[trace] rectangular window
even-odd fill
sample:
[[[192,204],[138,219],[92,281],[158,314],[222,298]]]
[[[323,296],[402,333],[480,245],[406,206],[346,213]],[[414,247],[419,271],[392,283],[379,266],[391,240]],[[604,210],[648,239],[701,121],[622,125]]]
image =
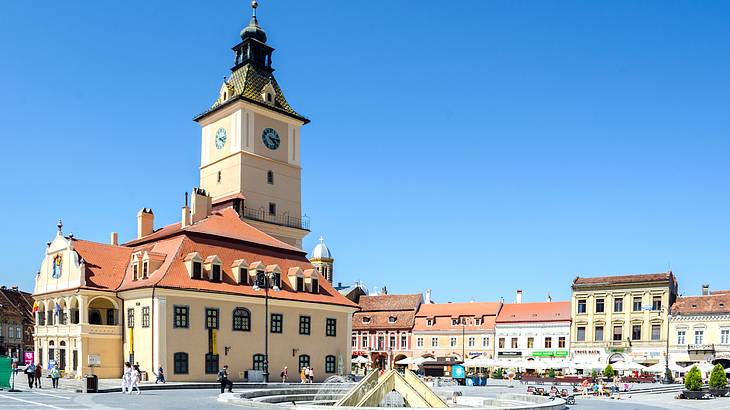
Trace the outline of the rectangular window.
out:
[[[138,278],[138,267],[137,263],[135,263],[132,265],[133,269],[133,280],[137,280]]]
[[[107,325],[115,325],[117,324],[116,311],[117,310],[111,309],[107,309],[106,314],[107,318]]]
[[[596,326],[595,328],[595,332],[594,337],[595,335],[595,341],[603,341],[604,339],[604,330],[603,326]]]
[[[394,335],[390,335],[389,340],[389,348],[392,349],[396,348],[396,336]]]
[[[641,325],[633,325],[632,328],[632,340],[641,340]]]
[[[352,349],[357,349],[357,337],[352,335],[351,344]]]
[[[677,333],[677,344],[680,345],[684,345],[686,342],[686,331],[684,330],[678,330]]]
[[[623,298],[615,298],[614,301],[614,312],[618,313],[623,312]]]
[[[192,266],[193,276],[192,274],[193,279],[202,279],[202,264],[201,262],[197,262],[193,261]]]
[[[407,350],[407,336],[406,334],[402,334],[401,337],[401,349],[405,350],[406,348]]]
[[[335,356],[331,355],[327,355],[325,359],[325,373],[335,373],[336,364],[336,360]]]
[[[605,312],[604,299],[602,298],[598,298],[600,299],[596,299],[595,304],[595,313],[603,313]]]
[[[439,343],[438,342],[438,337],[432,337],[431,340],[431,346],[434,347],[438,347]]]
[[[233,310],[233,318],[232,329],[235,331],[250,331],[250,310],[240,307]]]
[[[175,352],[174,355],[174,374],[188,374],[188,354],[183,352]]]
[[[210,353],[205,353],[205,374],[216,374],[219,370],[219,355]]]
[[[564,337],[559,337],[558,343],[558,347],[561,348],[565,348],[566,346],[566,338]]]
[[[577,302],[577,313],[582,314],[582,313],[586,313],[586,300],[584,299],[579,299]]]
[[[475,347],[475,337],[469,337],[468,340],[468,347]]]
[[[206,308],[206,329],[219,329],[219,310],[215,308]]]
[[[146,261],[144,262],[143,263],[143,270],[142,275],[144,279],[148,278],[149,274],[149,269],[148,267],[149,265],[147,261]]]
[[[482,337],[482,346],[484,347],[488,347],[489,345],[489,338],[487,337]]]
[[[527,340],[527,348],[530,349],[534,348],[534,337],[528,337]]]
[[[309,316],[300,316],[299,329],[299,334],[302,335],[310,335],[311,321],[311,317]]]
[[[265,355],[261,354],[254,354],[253,356],[252,365],[252,369],[257,371],[261,371],[264,370]]]
[[[16,327],[16,338],[18,339],[22,339],[22,334],[21,327]]]
[[[134,308],[129,308],[127,311],[127,327],[129,328],[133,328],[134,326]]]
[[[271,323],[270,332],[273,333],[282,333],[283,331],[283,315],[281,314],[271,314]]]
[[[456,347],[457,345],[457,338],[455,337],[451,337],[450,340],[450,347]]]
[[[651,330],[651,340],[656,341],[660,340],[661,338],[661,325],[652,325]]]
[[[189,328],[189,310],[188,306],[179,306],[175,305],[174,308],[174,328]]]
[[[452,326],[456,326],[460,323],[458,323],[458,319],[453,318],[451,319],[452,323],[451,322]]]
[[[216,264],[212,264],[212,280],[217,282],[221,281],[221,266]]]
[[[498,339],[498,348],[502,349],[505,348],[505,338],[502,337]]]
[[[511,341],[511,348],[516,349],[518,346],[518,339],[516,338],[512,338]]]
[[[369,337],[368,335],[364,335],[362,338],[362,347],[363,349],[367,349],[369,344]]]
[[[424,338],[422,337],[417,337],[416,342],[417,347],[424,347]]]
[[[245,268],[240,268],[239,271],[239,280],[240,280],[239,284],[247,284],[248,282],[248,270]]]
[[[269,214],[275,216],[276,214],[276,204],[270,202],[269,205]]]
[[[720,344],[730,344],[730,329],[722,329],[721,332]]]
[[[702,330],[695,330],[694,334],[695,336],[694,344],[699,345],[705,344],[704,343],[704,331]]]
[[[635,312],[638,312],[642,310],[642,298],[640,297],[634,297],[633,300],[633,309],[631,309]]]
[[[327,318],[326,321],[326,336],[336,337],[336,319],[332,318]]]
[[[299,355],[299,371],[304,368],[310,366],[310,356],[305,354],[301,354],[303,355]]]
[[[150,308],[148,307],[142,307],[142,328],[146,328],[150,327]]]
[[[580,327],[577,327],[576,338],[577,341],[581,342],[585,341],[585,330],[586,328],[582,326],[578,326]]]
[[[620,326],[614,326],[613,329],[613,341],[621,341],[623,337],[622,334],[622,326],[618,325]]]
[[[656,310],[655,311],[661,310],[662,306],[662,297],[660,296],[654,296],[652,300],[652,310]]]
[[[300,292],[305,290],[305,285],[304,278],[300,277],[297,277],[296,284],[297,288],[296,290]]]
[[[552,338],[550,337],[545,337],[544,342],[544,347],[547,348],[552,348]]]
[[[429,327],[434,325],[434,319],[427,319],[427,326],[429,326]]]

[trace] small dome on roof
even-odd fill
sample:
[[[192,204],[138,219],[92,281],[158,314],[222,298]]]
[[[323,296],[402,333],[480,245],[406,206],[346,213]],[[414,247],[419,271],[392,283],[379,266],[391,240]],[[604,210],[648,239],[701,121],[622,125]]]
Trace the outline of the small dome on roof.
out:
[[[319,242],[313,249],[311,259],[332,259],[331,253],[327,246],[324,242],[324,238],[320,237]]]
[[[253,0],[251,4],[253,14],[251,19],[248,25],[240,33],[242,40],[244,40],[247,38],[253,38],[263,43],[266,43],[267,37],[265,32],[259,25],[256,16],[256,11],[258,4],[256,0]]]

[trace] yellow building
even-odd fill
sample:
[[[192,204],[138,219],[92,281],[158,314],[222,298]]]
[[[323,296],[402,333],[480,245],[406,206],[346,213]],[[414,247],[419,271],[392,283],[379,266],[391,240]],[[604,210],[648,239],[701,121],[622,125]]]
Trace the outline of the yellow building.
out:
[[[38,304],[35,329],[35,354],[45,368],[52,360],[77,377],[92,371],[101,377],[120,377],[124,360],[136,363],[150,373],[162,365],[169,380],[215,380],[218,368],[228,363],[234,380],[260,380],[266,369],[268,340],[268,370],[275,375],[286,365],[293,377],[301,366],[312,366],[317,380],[350,370],[351,316],[358,306],[341,295],[308,260],[300,242],[308,232],[308,224],[301,216],[299,127],[309,121],[290,108],[272,74],[271,57],[273,49],[266,44],[266,34],[259,26],[255,16],[241,34],[242,42],[234,47],[235,63],[213,106],[195,119],[202,125],[201,187],[193,190],[190,208],[186,200],[178,222],[156,229],[153,210],[144,208],[137,215],[137,238],[121,245],[113,232],[109,245],[64,236],[60,222],[55,238],[49,243],[35,283],[34,298]]]
[[[668,325],[668,310],[677,297],[677,281],[671,271],[664,273],[582,278],[576,278],[572,285],[572,300],[571,353],[574,361],[613,363],[618,361],[635,362],[647,365],[657,363],[665,357]]]
[[[670,360],[682,366],[700,362],[720,363],[726,368],[730,367],[730,291],[721,291],[711,292],[705,284],[702,296],[679,297],[672,307],[670,319]]]

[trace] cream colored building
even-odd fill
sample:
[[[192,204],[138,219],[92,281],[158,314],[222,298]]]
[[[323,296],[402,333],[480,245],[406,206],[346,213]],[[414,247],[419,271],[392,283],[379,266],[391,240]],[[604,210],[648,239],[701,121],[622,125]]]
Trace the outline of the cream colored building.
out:
[[[193,190],[190,207],[186,201],[179,221],[159,228],[155,226],[153,210],[144,208],[137,214],[137,238],[121,245],[115,232],[108,245],[65,236],[60,223],[55,237],[48,245],[36,281],[33,296],[39,307],[35,328],[35,354],[46,368],[52,359],[68,372],[78,376],[92,372],[103,378],[120,378],[124,361],[137,363],[150,374],[162,365],[169,380],[215,380],[219,368],[228,363],[234,381],[262,379],[267,360],[265,340],[268,332],[268,370],[275,377],[285,365],[293,378],[301,366],[313,366],[316,381],[337,373],[350,372],[351,316],[358,306],[340,294],[312,264],[301,249],[301,240],[308,232],[308,225],[301,215],[300,180],[300,127],[309,121],[291,109],[272,74],[271,57],[273,49],[266,44],[266,35],[254,17],[241,34],[242,42],[234,47],[235,58],[233,70],[212,107],[195,118],[202,125],[201,187]]]
[[[684,367],[694,363],[703,362],[720,363],[726,368],[730,367],[730,291],[724,291],[710,292],[708,287],[704,286],[702,296],[686,296],[678,297],[672,308],[670,319],[670,360]]]
[[[677,297],[677,281],[671,271],[664,273],[582,278],[578,277],[574,280],[572,286],[572,299],[571,354],[574,361],[613,363],[617,361],[636,362],[647,365],[659,362],[665,358],[668,326],[668,310]]]

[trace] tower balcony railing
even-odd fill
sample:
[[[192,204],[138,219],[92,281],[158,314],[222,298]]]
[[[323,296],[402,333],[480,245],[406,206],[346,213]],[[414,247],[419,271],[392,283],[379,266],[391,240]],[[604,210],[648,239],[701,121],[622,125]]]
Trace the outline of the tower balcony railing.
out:
[[[249,219],[273,224],[283,226],[310,231],[310,222],[308,216],[297,217],[286,215],[273,215],[268,213],[263,209],[256,209],[245,207],[243,209],[243,217]]]

